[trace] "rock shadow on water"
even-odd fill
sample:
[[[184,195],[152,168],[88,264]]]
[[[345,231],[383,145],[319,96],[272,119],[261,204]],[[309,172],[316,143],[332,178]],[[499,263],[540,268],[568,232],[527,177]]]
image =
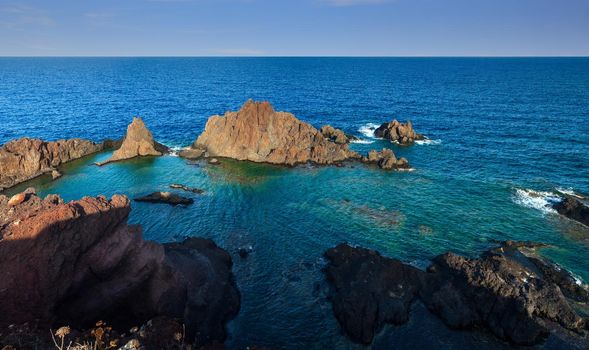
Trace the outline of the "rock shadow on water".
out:
[[[286,174],[288,169],[281,166],[262,163],[256,163],[244,161],[240,161],[226,158],[222,158],[219,164],[212,165],[200,162],[199,164],[213,181],[225,184],[230,183],[244,185],[258,185],[266,183],[272,179]]]
[[[381,227],[392,228],[398,228],[405,222],[406,218],[404,214],[399,210],[389,209],[383,206],[376,207],[368,204],[359,204],[347,198],[339,200],[330,199],[326,199],[322,202],[328,206],[336,208],[336,211],[347,214],[351,214],[360,218],[363,220],[368,221]]]

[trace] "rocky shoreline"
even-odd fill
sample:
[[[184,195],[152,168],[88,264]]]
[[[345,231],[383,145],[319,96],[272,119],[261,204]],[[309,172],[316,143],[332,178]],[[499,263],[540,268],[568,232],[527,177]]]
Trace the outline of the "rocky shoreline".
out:
[[[432,259],[432,264],[424,271],[395,259],[386,258],[373,250],[342,244],[325,252],[328,263],[324,271],[332,289],[331,299],[333,311],[343,330],[352,340],[364,344],[370,344],[377,333],[387,323],[398,325],[407,322],[410,316],[410,305],[418,300],[452,329],[486,329],[498,337],[518,345],[530,345],[537,344],[552,334],[564,339],[573,348],[589,347],[589,318],[578,313],[573,306],[573,300],[588,303],[589,286],[580,284],[567,272],[547,261],[526,252],[533,244],[508,241],[482,254],[480,258],[470,259],[448,252]]]

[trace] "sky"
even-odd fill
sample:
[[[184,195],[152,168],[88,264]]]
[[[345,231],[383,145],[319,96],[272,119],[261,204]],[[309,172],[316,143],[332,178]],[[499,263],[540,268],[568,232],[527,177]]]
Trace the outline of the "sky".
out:
[[[0,0],[0,56],[589,56],[589,0],[42,0]]]

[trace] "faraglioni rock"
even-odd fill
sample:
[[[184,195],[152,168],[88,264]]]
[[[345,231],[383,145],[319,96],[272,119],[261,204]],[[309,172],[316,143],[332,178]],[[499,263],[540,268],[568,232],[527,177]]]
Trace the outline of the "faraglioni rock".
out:
[[[412,301],[421,300],[432,313],[437,315],[450,327],[456,329],[486,328],[498,337],[519,345],[529,345],[539,343],[547,336],[554,334],[570,348],[587,348],[589,341],[587,330],[588,320],[575,311],[571,299],[587,302],[588,285],[579,285],[571,274],[542,259],[524,254],[525,247],[508,241],[499,247],[485,252],[480,258],[472,259],[450,253],[435,257],[426,272],[394,259],[384,257],[374,250],[354,247],[347,244],[341,244],[325,253],[328,263],[324,271],[332,287],[331,299],[335,316],[346,333],[356,342],[369,344],[385,323],[400,324],[408,320]]]
[[[46,173],[52,173],[59,165],[100,151],[104,148],[102,144],[82,139],[77,139],[61,140],[53,142],[46,142],[40,139],[26,138],[11,141],[0,147],[0,191],[36,177]]]
[[[421,134],[416,133],[410,120],[405,123],[401,123],[395,119],[388,123],[384,123],[379,126],[374,132],[374,136],[387,139],[393,142],[396,142],[403,145],[411,144],[416,140],[424,140],[425,136]]]
[[[225,341],[225,324],[239,311],[240,299],[232,272],[231,256],[208,239],[190,238],[181,243],[160,244],[142,239],[141,226],[127,225],[127,219],[131,211],[129,198],[117,194],[110,199],[101,196],[95,198],[87,197],[66,204],[58,195],[50,195],[42,199],[29,189],[10,205],[8,197],[0,195],[0,269],[4,277],[0,280],[0,326],[36,321],[43,327],[68,325],[80,329],[91,327],[97,320],[103,320],[118,329],[127,330],[157,316],[166,316],[182,320],[186,328],[187,339],[198,345]]]
[[[170,150],[167,147],[154,141],[152,134],[147,128],[142,119],[138,117],[134,117],[132,123],[128,126],[126,135],[120,147],[112,155],[108,160],[96,164],[100,165],[104,165],[108,163],[129,159],[141,156],[160,156]]]
[[[401,158],[397,159],[393,151],[390,149],[383,148],[381,151],[372,150],[368,152],[367,156],[362,157],[362,162],[376,164],[380,168],[385,170],[398,169],[410,169],[409,163],[406,158]]]
[[[589,226],[589,203],[587,198],[581,197],[581,198],[572,196],[567,194],[564,199],[560,202],[555,203],[553,207],[558,213],[569,218],[585,225]]]
[[[331,164],[350,159],[356,159],[361,158],[358,154],[348,149],[348,145],[335,142],[325,137],[322,133],[311,125],[301,121],[291,114],[284,112],[276,112],[268,102],[255,102],[249,99],[238,112],[228,112],[223,116],[213,116],[209,118],[204,131],[197,139],[193,147],[205,149],[209,157],[224,157],[236,159],[277,164],[292,165],[309,162],[319,164]]]

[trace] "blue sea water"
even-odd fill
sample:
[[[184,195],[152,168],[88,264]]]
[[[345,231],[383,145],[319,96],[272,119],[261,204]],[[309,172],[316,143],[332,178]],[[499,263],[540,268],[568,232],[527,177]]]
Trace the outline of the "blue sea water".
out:
[[[133,115],[141,115],[157,140],[175,148],[194,142],[209,116],[238,109],[248,98],[271,101],[276,109],[287,111],[318,127],[328,123],[360,137],[366,142],[351,145],[360,152],[388,147],[410,160],[414,172],[385,172],[358,164],[344,168],[304,166],[289,168],[224,160],[220,166],[189,162],[174,156],[138,159],[97,168],[91,163],[109,157],[107,152],[64,165],[65,176],[55,182],[43,177],[14,189],[35,185],[40,193],[60,193],[67,201],[88,195],[124,193],[131,197],[162,189],[175,182],[205,189],[207,193],[187,208],[134,203],[130,221],[143,226],[145,238],[165,242],[179,240],[186,236],[210,237],[233,254],[236,279],[242,294],[242,308],[237,318],[229,324],[231,347],[240,348],[253,344],[289,349],[310,348],[364,348],[349,341],[340,330],[326,298],[327,287],[320,269],[325,264],[321,253],[342,241],[377,249],[384,254],[425,268],[432,257],[448,250],[474,257],[500,239],[531,240],[552,244],[541,252],[589,283],[589,229],[560,217],[544,206],[559,190],[589,194],[589,58],[0,58],[0,144],[24,136],[54,139],[80,137],[96,140],[121,137]],[[386,328],[375,340],[373,349],[508,348],[505,344],[482,332],[452,332],[417,304],[411,321],[407,325]],[[404,148],[363,134],[368,126],[394,119],[411,120],[417,131],[425,134],[433,141]],[[236,249],[250,245],[254,252],[246,259],[240,259]],[[558,348],[556,339],[539,348]]]

